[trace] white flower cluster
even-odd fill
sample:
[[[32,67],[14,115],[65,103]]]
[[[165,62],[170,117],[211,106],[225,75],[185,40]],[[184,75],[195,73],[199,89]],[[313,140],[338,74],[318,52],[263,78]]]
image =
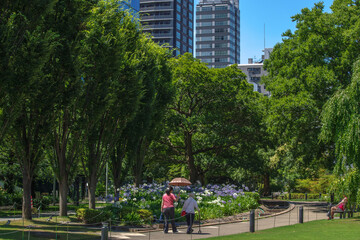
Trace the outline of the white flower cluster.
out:
[[[215,204],[221,207],[225,207],[224,206],[221,202],[222,200],[219,196],[218,198],[212,201],[208,202],[210,204]]]

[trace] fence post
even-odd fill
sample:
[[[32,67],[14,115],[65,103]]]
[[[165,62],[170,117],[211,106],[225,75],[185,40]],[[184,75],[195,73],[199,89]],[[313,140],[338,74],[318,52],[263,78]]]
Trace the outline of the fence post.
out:
[[[305,193],[305,200],[307,200],[307,193]]]
[[[299,223],[303,223],[303,206],[300,206],[299,209]]]
[[[255,212],[256,211],[252,210],[250,212],[250,232],[255,232]]]
[[[331,193],[331,203],[335,202],[334,201],[334,193]]]
[[[106,222],[104,222],[102,223],[103,227],[101,229],[101,240],[108,240],[108,223]]]
[[[291,192],[289,192],[289,200],[291,200]]]
[[[322,194],[320,192],[319,194],[319,200],[321,200],[321,198]]]
[[[22,217],[23,228],[22,235],[22,240],[24,240],[25,229],[24,224],[24,217]]]

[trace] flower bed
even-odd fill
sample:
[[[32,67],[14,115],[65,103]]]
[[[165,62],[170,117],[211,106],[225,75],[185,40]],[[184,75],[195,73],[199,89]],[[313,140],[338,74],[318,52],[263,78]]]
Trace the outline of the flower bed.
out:
[[[179,202],[175,203],[175,218],[179,218],[184,201],[188,198],[188,192],[195,192],[195,197],[201,210],[201,218],[205,220],[234,215],[258,207],[259,194],[255,192],[243,192],[248,189],[244,186],[240,187],[233,185],[208,185],[205,187],[175,187],[174,191],[175,195],[180,194],[180,198]],[[122,222],[125,224],[140,223],[145,224],[158,219],[161,213],[160,208],[162,195],[163,195],[167,186],[159,184],[145,184],[137,188],[131,185],[123,186],[120,191],[120,201],[114,206],[104,208],[105,211],[110,211],[113,220]]]

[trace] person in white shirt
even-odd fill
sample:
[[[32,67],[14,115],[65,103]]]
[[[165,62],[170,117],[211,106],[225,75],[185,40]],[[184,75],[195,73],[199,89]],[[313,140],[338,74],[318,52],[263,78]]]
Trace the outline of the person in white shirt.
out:
[[[185,211],[186,213],[186,217],[188,229],[187,230],[187,234],[191,234],[193,231],[192,227],[195,216],[195,210],[196,208],[199,213],[200,211],[200,210],[195,199],[193,198],[195,197],[194,193],[189,193],[189,197],[185,202],[183,206],[182,211]]]

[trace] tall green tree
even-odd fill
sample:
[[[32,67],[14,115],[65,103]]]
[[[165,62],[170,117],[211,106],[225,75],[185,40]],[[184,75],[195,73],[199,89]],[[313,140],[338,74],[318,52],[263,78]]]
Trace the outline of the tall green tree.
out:
[[[223,69],[209,69],[206,65],[195,59],[189,53],[173,61],[173,79],[176,90],[176,97],[168,109],[167,120],[165,135],[162,140],[169,148],[167,157],[180,164],[186,164],[192,182],[199,180],[204,184],[208,172],[218,169],[226,169],[229,164],[235,165],[240,163],[245,165],[246,159],[251,159],[250,155],[254,152],[252,148],[246,148],[257,136],[253,127],[256,123],[255,119],[256,113],[252,107],[256,101],[257,95],[246,81],[243,73],[234,66]]]
[[[350,85],[343,89],[336,92],[328,101],[325,105],[321,116],[322,124],[320,139],[329,143],[335,143],[335,150],[338,174],[346,172],[346,167],[353,166],[360,170],[360,152],[359,147],[360,143],[359,135],[360,137],[360,108],[359,104],[360,100],[360,61],[357,61],[354,65],[353,76]]]
[[[58,34],[60,44],[57,48],[53,58],[48,65],[49,70],[52,72],[53,84],[56,85],[56,105],[53,112],[54,116],[54,125],[49,138],[50,152],[55,153],[51,158],[51,165],[53,169],[59,185],[59,212],[60,216],[67,216],[67,201],[69,186],[76,174],[79,160],[83,153],[81,148],[83,133],[80,122],[80,113],[82,109],[80,98],[83,85],[78,64],[76,60],[82,47],[81,44],[81,31],[90,13],[90,9],[93,7],[96,1],[74,0],[76,1],[59,1],[57,2],[51,15],[46,18],[47,27]]]
[[[30,2],[14,1],[3,1],[1,5],[0,24],[0,49],[1,61],[0,65],[1,71],[1,99],[2,135],[7,129],[7,133],[12,144],[14,153],[21,166],[23,177],[23,200],[22,213],[24,218],[31,219],[31,187],[32,179],[38,163],[42,158],[44,147],[44,142],[51,128],[51,111],[54,106],[54,94],[55,90],[51,80],[51,73],[45,70],[45,66],[48,62],[53,54],[58,43],[58,36],[52,31],[44,27],[44,19],[46,15],[50,13],[53,8],[55,1],[39,1]]]
[[[114,148],[118,139],[127,123],[133,118],[138,108],[140,98],[142,93],[141,88],[141,79],[137,76],[142,73],[136,70],[140,60],[137,56],[136,49],[139,43],[140,30],[137,22],[133,20],[132,16],[126,12],[118,10],[119,6],[116,1],[99,1],[96,7],[93,8],[82,32],[81,50],[78,59],[82,79],[84,83],[81,98],[83,110],[80,113],[80,119],[83,124],[82,129],[84,129],[84,144],[86,156],[82,159],[82,163],[89,185],[89,208],[95,208],[95,192],[98,179],[106,162]]]
[[[133,172],[136,186],[141,183],[142,177],[144,158],[146,154],[147,150],[153,139],[158,137],[158,128],[161,126],[166,107],[172,98],[173,91],[170,67],[168,61],[171,55],[169,50],[160,46],[154,42],[145,35],[142,35],[141,42],[137,50],[139,53],[138,58],[142,60],[138,66],[138,70],[141,74],[137,75],[141,78],[143,93],[140,100],[140,105],[138,110],[132,121],[128,123],[121,136],[116,151],[117,158],[112,158],[112,166],[115,190],[119,189],[125,175],[131,167]],[[122,165],[126,162],[125,166]]]

